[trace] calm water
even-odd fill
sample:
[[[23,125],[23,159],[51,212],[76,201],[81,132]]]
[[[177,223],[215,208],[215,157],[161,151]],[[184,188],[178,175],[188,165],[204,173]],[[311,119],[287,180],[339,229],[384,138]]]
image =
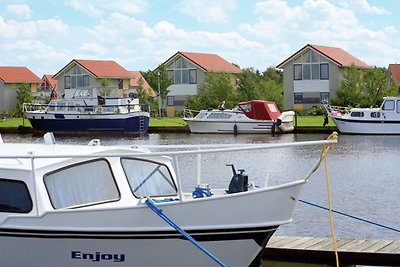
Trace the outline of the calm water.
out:
[[[381,224],[400,229],[399,203],[400,199],[400,177],[397,167],[400,162],[400,136],[368,136],[342,135],[334,148],[329,154],[328,162],[333,208],[339,211],[346,213]],[[299,178],[305,174],[319,156],[320,147],[310,146],[309,147],[277,149],[247,152],[237,152],[233,154],[210,154],[202,157],[202,181],[210,184],[210,187],[227,187],[232,175],[230,168],[224,165],[232,162],[236,168],[243,168],[249,176],[249,180],[254,180],[258,184],[275,184],[281,181],[291,181]],[[100,137],[102,145],[165,144],[221,144],[244,143],[273,143],[298,141],[321,140],[326,138],[326,134],[286,134],[273,137],[269,135],[207,135],[185,134],[150,134],[149,136],[137,138],[124,136]],[[282,226],[276,234],[285,235],[315,236],[317,237],[330,236],[329,219],[328,212],[299,202],[295,211],[292,223]],[[335,236],[360,239],[400,239],[400,233],[375,226],[339,215],[334,215]],[[301,199],[321,205],[327,206],[327,195],[324,170],[322,167],[309,181],[301,195]],[[187,156],[179,159],[180,174],[186,190],[192,190],[196,182],[196,158]],[[4,142],[42,142],[42,138],[29,135],[24,136],[3,134]],[[85,137],[56,136],[57,143],[87,144],[93,137]],[[265,205],[275,205],[278,203],[265,203]]]

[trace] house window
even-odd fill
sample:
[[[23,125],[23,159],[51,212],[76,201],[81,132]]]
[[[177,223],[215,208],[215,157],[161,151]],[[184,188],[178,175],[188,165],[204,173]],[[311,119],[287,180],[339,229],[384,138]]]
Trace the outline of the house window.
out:
[[[174,106],[174,96],[167,96],[167,106]]]
[[[168,71],[168,75],[172,82],[173,85],[174,83],[174,70],[168,70],[167,73]]]
[[[181,84],[182,82],[182,70],[178,69],[180,70],[174,70],[174,80],[175,80],[174,84]]]
[[[65,76],[64,79],[64,88],[66,89],[70,89],[71,87],[71,77],[69,76]]]
[[[303,104],[303,93],[294,93],[294,104]]]
[[[310,80],[311,78],[311,65],[309,64],[303,64],[303,80]]]
[[[83,86],[85,87],[89,87],[89,75],[84,75],[83,78]]]
[[[320,79],[323,80],[329,80],[329,64],[327,63],[321,63],[320,66]]]
[[[25,183],[21,181],[14,180],[0,179],[0,212],[15,213],[29,213],[32,209],[32,201],[27,187]]]
[[[294,80],[302,80],[302,65],[300,64],[294,64]]]
[[[328,103],[329,101],[329,92],[320,92],[320,103]]]
[[[189,72],[189,83],[192,84],[196,84],[197,82],[197,70],[195,69],[190,69]]]
[[[119,82],[118,88],[121,89],[123,89],[123,79],[120,79]]]
[[[312,79],[315,80],[316,80],[320,79],[320,72],[319,74],[320,68],[320,64],[311,64],[312,72]]]

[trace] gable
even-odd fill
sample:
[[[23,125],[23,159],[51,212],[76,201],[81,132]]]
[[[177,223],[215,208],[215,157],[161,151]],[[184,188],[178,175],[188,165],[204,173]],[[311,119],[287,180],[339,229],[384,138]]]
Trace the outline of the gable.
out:
[[[287,64],[298,58],[309,51],[313,51],[324,57],[333,63],[340,67],[345,67],[353,65],[357,67],[370,67],[366,63],[355,57],[350,54],[341,48],[326,46],[308,44],[302,48],[281,63],[277,65],[277,68],[283,68]]]
[[[240,73],[241,69],[231,63],[230,63],[221,57],[215,54],[202,53],[184,52],[177,52],[173,56],[163,63],[163,65],[183,64],[178,61],[185,62],[189,62],[189,64],[192,64],[206,72],[211,71],[220,72],[235,73]],[[187,68],[183,66],[180,68]],[[181,58],[186,59],[182,60]],[[188,63],[183,63],[186,64]]]
[[[76,65],[78,65],[97,78],[118,78],[120,79],[125,78],[127,79],[131,77],[129,71],[124,68],[120,65],[114,61],[110,60],[90,60],[74,59],[56,74],[53,77],[54,79],[62,73],[67,71]]]

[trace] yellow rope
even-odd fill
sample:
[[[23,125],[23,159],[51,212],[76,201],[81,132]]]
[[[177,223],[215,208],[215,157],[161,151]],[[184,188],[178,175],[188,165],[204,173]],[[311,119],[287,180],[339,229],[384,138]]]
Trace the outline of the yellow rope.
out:
[[[336,266],[339,267],[339,260],[337,248],[336,240],[333,223],[333,216],[331,199],[330,186],[328,171],[328,166],[326,150],[328,148],[324,144],[322,150],[321,154],[321,158],[324,157],[325,171],[327,189],[328,204],[329,210],[330,227],[331,231],[334,249],[336,261]],[[337,139],[337,135],[338,136],[336,132],[332,133],[327,139],[328,140]],[[331,147],[329,148],[332,148],[332,144],[330,145]]]

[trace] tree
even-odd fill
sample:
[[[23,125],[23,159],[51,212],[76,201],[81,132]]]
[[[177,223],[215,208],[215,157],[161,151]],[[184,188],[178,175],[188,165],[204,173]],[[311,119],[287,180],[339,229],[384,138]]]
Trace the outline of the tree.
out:
[[[15,109],[13,113],[17,116],[20,117],[24,116],[23,115],[23,103],[28,103],[32,102],[31,86],[27,83],[22,83],[24,84],[21,84],[17,91],[17,104]]]
[[[210,107],[217,108],[221,102],[225,101],[225,108],[233,108],[237,104],[236,97],[236,91],[234,87],[231,82],[231,75],[227,73],[215,72],[208,72],[205,76],[204,81],[199,85],[198,90],[198,95],[189,97],[185,102],[185,106],[190,109],[196,109],[194,110],[204,109]]]
[[[142,72],[142,75],[153,89],[158,93],[158,86],[160,86],[160,93],[162,102],[161,106],[162,110],[166,101],[167,95],[169,92],[168,87],[172,84],[172,80],[169,76],[165,66],[164,65],[160,65],[157,69],[153,71],[149,70],[146,72]]]
[[[143,83],[144,85],[144,81],[142,77],[140,77],[138,81],[137,96],[138,94],[139,102],[141,105],[145,104],[149,105],[150,110],[157,110],[157,101],[150,93],[145,90],[144,91]]]
[[[381,104],[383,100],[383,96],[394,95],[398,93],[395,85],[391,85],[386,89],[386,80],[388,76],[388,72],[386,68],[366,68],[362,69],[352,66],[343,70],[343,78],[340,82],[336,95],[336,98],[330,100],[333,105],[356,107],[369,107],[372,105],[376,106]]]

